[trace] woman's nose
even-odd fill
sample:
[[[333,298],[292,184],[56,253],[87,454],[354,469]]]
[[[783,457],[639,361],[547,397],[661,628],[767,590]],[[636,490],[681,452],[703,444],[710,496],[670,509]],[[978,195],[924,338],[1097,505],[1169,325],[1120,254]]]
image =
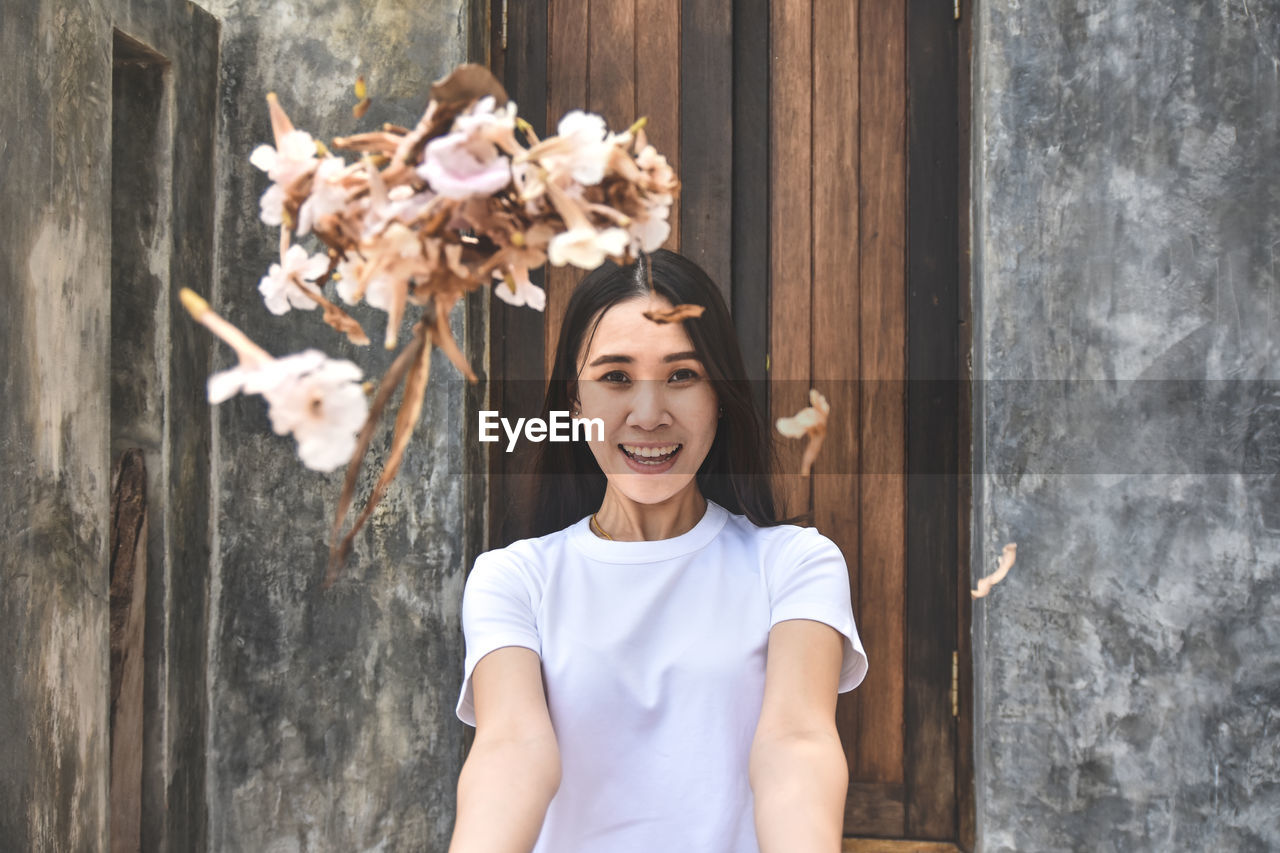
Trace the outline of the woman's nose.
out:
[[[637,387],[632,399],[631,411],[628,416],[628,424],[650,430],[670,423],[670,415],[667,404],[665,383],[657,380],[641,380],[636,383]]]

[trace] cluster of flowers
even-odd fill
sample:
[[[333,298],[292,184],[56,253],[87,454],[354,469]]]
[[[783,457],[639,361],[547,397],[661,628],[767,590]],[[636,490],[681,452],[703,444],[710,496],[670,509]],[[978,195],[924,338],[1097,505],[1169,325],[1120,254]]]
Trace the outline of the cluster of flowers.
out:
[[[456,301],[471,290],[494,283],[494,294],[508,303],[544,310],[545,293],[530,281],[530,271],[547,263],[593,269],[609,258],[625,264],[661,246],[669,234],[668,215],[680,185],[667,160],[646,141],[643,118],[623,133],[610,133],[602,117],[576,110],[563,116],[556,135],[540,141],[495,78],[484,66],[465,64],[434,84],[425,113],[415,128],[393,127],[332,140],[333,147],[359,155],[350,163],[292,123],[273,93],[267,96],[275,144],[258,146],[249,159],[272,181],[259,200],[261,221],[280,228],[280,257],[258,284],[267,309],[276,314],[322,308],[324,321],[359,345],[371,343],[359,322],[337,303],[364,303],[386,313],[385,347],[395,349],[408,305],[423,306],[411,338],[368,402],[359,367],[348,361],[333,361],[314,349],[281,359],[271,357],[189,291],[182,295],[192,314],[237,351],[239,367],[209,377],[209,397],[215,404],[239,392],[261,394],[268,403],[274,430],[295,435],[303,464],[327,472],[351,461],[334,531],[340,527],[369,437],[392,391],[405,382],[391,454],[356,529],[368,515],[396,470],[422,403],[431,348],[439,347],[471,382],[478,381],[449,330],[448,316]],[[292,241],[308,236],[323,245],[317,254]]]

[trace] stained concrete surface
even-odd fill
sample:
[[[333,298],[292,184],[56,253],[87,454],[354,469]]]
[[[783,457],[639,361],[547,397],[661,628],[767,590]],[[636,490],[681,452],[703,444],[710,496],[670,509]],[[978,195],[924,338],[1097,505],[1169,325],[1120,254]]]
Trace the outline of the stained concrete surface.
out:
[[[10,96],[0,116],[0,275],[5,301],[0,316],[0,349],[4,360],[0,412],[0,537],[0,727],[0,850],[106,850],[109,739],[108,514],[111,462],[117,442],[145,443],[155,454],[151,495],[157,528],[168,532],[152,545],[148,599],[176,603],[147,617],[145,713],[149,725],[142,783],[144,845],[157,850],[166,838],[181,837],[187,850],[200,848],[204,823],[204,589],[208,566],[208,414],[197,378],[207,373],[207,347],[168,339],[174,309],[161,286],[179,269],[195,287],[208,287],[213,234],[210,210],[218,23],[195,6],[171,0],[116,0],[87,3],[46,0],[0,6],[0,84]],[[129,223],[112,204],[113,164],[131,148],[128,140],[113,142],[113,65],[118,30],[149,45],[163,57],[166,98],[138,120],[135,152],[153,159],[166,177],[141,189],[164,210],[164,228],[156,230],[157,217]],[[151,288],[149,322],[144,330],[112,325],[112,305],[128,303],[137,285]],[[138,396],[112,380],[111,363],[125,356],[135,358]],[[168,387],[162,414],[143,411]],[[186,136],[179,152],[170,143],[176,135]],[[143,251],[142,238],[158,241]]]
[[[463,388],[455,368],[436,351],[423,415],[399,475],[359,539],[344,574],[330,590],[321,591],[329,531],[344,472],[323,475],[301,467],[291,438],[273,434],[261,399],[238,397],[215,409],[216,535],[210,642],[209,819],[212,850],[444,850],[452,828],[457,774],[462,762],[464,728],[453,715],[463,651],[458,612],[467,559],[464,529],[467,485],[457,461],[463,457]],[[253,148],[272,139],[265,95],[274,90],[296,126],[325,140],[390,123],[413,126],[424,110],[430,83],[466,59],[468,3],[459,1],[349,3],[291,0],[263,5],[218,0],[205,6],[222,20],[219,134],[218,283],[211,303],[275,355],[319,344],[330,356],[351,358],[376,380],[393,358],[380,345],[385,314],[372,309],[355,309],[375,345],[356,348],[322,324],[318,311],[275,316],[266,311],[256,285],[278,253],[278,233],[258,221],[259,201],[268,179],[248,161]],[[389,429],[377,436],[359,494],[365,495],[389,446]],[[364,74],[373,104],[359,121],[352,116],[354,80]],[[463,341],[463,306],[452,312],[453,332]],[[225,346],[214,353],[218,367],[233,363]]]
[[[974,606],[978,824],[983,851],[1275,850],[1280,846],[1280,525],[1280,468],[1276,248],[1280,227],[1280,3],[1082,2],[1028,4],[1013,0],[982,0],[975,13],[972,171],[975,471],[973,561],[975,575],[990,572],[1004,542],[1018,542],[1018,561],[1008,578]]]

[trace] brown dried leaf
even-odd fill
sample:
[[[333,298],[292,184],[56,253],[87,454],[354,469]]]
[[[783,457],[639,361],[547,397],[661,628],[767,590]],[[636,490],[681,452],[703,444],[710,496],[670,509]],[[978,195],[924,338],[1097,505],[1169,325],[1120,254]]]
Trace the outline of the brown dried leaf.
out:
[[[345,334],[352,343],[361,346],[370,345],[370,340],[358,322],[341,308],[328,300],[324,296],[304,288],[305,293],[323,309],[323,320],[334,329]]]
[[[465,63],[458,66],[446,76],[434,82],[430,89],[430,98],[445,106],[453,106],[466,107],[475,101],[488,95],[494,95],[497,107],[504,106],[508,99],[507,91],[489,69],[477,63]]]
[[[643,312],[644,317],[656,323],[664,324],[702,316],[705,310],[705,306],[693,304],[682,303],[669,309],[653,310]]]
[[[442,350],[459,371],[473,384],[478,383],[479,379],[470,366],[452,334],[448,319],[453,306],[459,297],[456,293],[449,296],[436,297],[436,322],[429,332],[431,342]]]
[[[971,598],[985,597],[993,586],[1004,578],[1016,560],[1016,543],[1008,543],[1003,547],[1001,556],[996,571],[989,575],[980,579],[976,590],[971,590]]]
[[[392,452],[362,513],[346,536],[339,541],[339,533],[351,504],[358,475],[372,438],[385,407],[411,366],[416,369],[425,356],[429,364],[430,347],[427,340],[427,315],[414,325],[412,342],[397,357],[385,375],[371,404],[367,420],[358,437],[356,447],[346,473],[332,529],[329,563],[322,586],[325,590],[335,581],[348,555],[355,536],[381,500],[387,485],[398,470],[400,459],[396,454],[395,447],[410,398],[410,387],[420,378],[425,388],[425,375],[418,376],[411,372],[397,418]],[[415,411],[410,413],[410,423],[418,416]]]

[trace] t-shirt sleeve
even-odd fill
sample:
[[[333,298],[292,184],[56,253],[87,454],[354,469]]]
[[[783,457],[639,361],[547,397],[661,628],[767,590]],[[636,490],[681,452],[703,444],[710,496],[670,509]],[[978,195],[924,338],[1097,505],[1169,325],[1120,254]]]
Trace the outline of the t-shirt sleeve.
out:
[[[848,568],[842,552],[834,542],[813,528],[800,528],[798,533],[775,553],[770,570],[770,628],[780,621],[801,618],[822,622],[836,629],[843,637],[843,659],[837,689],[840,694],[849,691],[860,685],[869,666],[856,626],[851,604]]]
[[[476,664],[491,651],[508,646],[523,646],[541,654],[540,638],[537,630],[535,592],[518,563],[508,556],[493,552],[487,552],[478,556],[465,584],[461,608],[461,619],[465,645],[463,681],[456,709],[456,716],[467,725],[476,726],[472,678]]]

